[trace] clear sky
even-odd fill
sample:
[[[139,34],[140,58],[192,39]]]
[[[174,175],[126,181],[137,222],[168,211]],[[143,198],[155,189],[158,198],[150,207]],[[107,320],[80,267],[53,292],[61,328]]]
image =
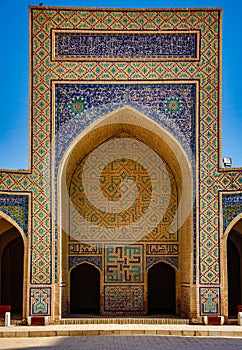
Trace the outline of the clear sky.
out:
[[[233,167],[242,167],[242,37],[241,33],[242,11],[242,0],[150,0],[146,2],[142,0],[134,0],[130,1],[124,0],[117,1],[99,0],[82,1],[74,0],[42,0],[30,3],[25,0],[4,0],[1,4],[1,30],[2,28],[0,61],[1,73],[0,98],[1,107],[0,114],[0,168],[13,169],[28,169],[28,136],[29,90],[28,83],[29,77],[28,54],[28,5],[39,5],[40,1],[46,6],[104,7],[137,8],[179,8],[192,8],[197,7],[201,8],[216,7],[223,8],[223,111],[222,115],[223,125],[223,156],[232,158]]]

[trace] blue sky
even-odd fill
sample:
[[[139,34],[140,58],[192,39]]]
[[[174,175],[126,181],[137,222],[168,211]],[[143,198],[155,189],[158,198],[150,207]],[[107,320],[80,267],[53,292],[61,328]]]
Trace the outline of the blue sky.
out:
[[[223,110],[222,116],[223,124],[222,140],[223,144],[223,156],[232,157],[233,167],[242,167],[242,74],[241,67],[242,45],[241,27],[242,9],[242,0],[158,0],[151,0],[147,2],[135,0],[131,1],[120,0],[120,2],[104,0],[100,1],[55,0],[42,0],[31,3],[25,0],[12,0],[1,3],[1,26],[2,30],[1,41],[1,53],[0,57],[1,71],[0,101],[1,105],[0,118],[0,168],[9,169],[28,169],[28,138],[29,88],[28,83],[29,77],[28,54],[28,5],[38,5],[40,1],[46,6],[106,7],[137,8],[159,8],[195,8],[218,7],[223,8]]]

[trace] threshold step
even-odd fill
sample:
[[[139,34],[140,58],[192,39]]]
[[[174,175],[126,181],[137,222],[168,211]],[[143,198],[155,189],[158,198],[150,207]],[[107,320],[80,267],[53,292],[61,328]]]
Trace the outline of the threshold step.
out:
[[[135,317],[115,317],[117,318],[111,317],[69,317],[67,318],[62,318],[60,322],[60,324],[64,325],[69,324],[148,324],[162,324],[167,325],[172,324],[170,325],[179,324],[190,324],[189,319],[176,318],[172,318],[168,317],[169,318],[161,317],[147,317],[143,318]]]

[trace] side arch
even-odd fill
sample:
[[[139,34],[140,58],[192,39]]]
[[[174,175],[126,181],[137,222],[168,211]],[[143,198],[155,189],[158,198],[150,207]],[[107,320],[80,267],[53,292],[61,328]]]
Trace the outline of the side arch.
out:
[[[242,266],[242,213],[240,213],[230,222],[223,235],[221,238],[221,265],[225,267],[221,269],[222,295],[222,311],[226,318],[237,318],[237,305],[242,304],[242,280],[241,276]]]
[[[0,209],[0,219],[3,219],[7,221],[8,222],[18,230],[21,235],[24,242],[28,241],[27,240],[26,236],[23,230],[17,222],[8,215],[5,213]]]
[[[11,304],[12,318],[19,317],[25,320],[28,314],[27,291],[29,273],[28,254],[28,240],[22,228],[8,215],[0,210],[0,276],[1,286],[0,303],[5,304]]]
[[[223,239],[225,238],[226,240],[231,230],[237,223],[238,222],[241,220],[242,220],[242,213],[239,213],[229,224],[226,229],[223,235]]]

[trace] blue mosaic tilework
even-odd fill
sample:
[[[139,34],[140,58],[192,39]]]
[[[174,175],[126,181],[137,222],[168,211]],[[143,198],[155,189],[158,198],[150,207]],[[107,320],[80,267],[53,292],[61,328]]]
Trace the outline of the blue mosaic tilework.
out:
[[[30,315],[33,316],[39,315],[40,316],[46,316],[50,315],[51,309],[51,288],[49,287],[37,287],[35,288],[30,288]]]
[[[19,195],[8,193],[10,194],[0,194],[0,210],[7,215],[13,219],[23,230],[27,238],[28,234],[28,211],[29,207],[28,202],[28,196],[26,195]]]
[[[220,288],[210,287],[201,287],[200,290],[200,300],[201,312],[201,316],[210,315],[219,315],[220,313]]]
[[[110,286],[105,284],[104,289],[104,311],[119,312],[142,312],[144,308],[144,286],[124,286],[114,285]]]
[[[223,220],[223,234],[228,226],[238,214],[242,213],[242,193],[228,193],[226,194],[222,194],[222,200]]]
[[[178,269],[178,257],[147,257],[146,260],[146,269],[147,269],[156,263],[161,262],[166,262],[172,265]]]
[[[86,263],[91,263],[96,266],[101,270],[102,270],[102,257],[98,256],[69,256],[69,269],[81,263],[88,262]]]
[[[112,283],[134,283],[143,282],[144,275],[143,274],[143,245],[131,245],[129,246],[120,247],[106,246],[105,249],[105,282]]]
[[[179,140],[186,151],[187,145],[195,152],[195,114],[196,88],[195,84],[185,84],[121,84],[56,84],[55,95],[55,131],[57,135],[56,160],[60,160],[65,150],[73,139],[92,122],[98,118],[116,110],[124,106],[130,106],[149,117],[161,125],[170,132]]]
[[[218,171],[219,124],[218,120],[220,101],[219,92],[221,84],[219,48],[220,50],[221,16],[219,10],[180,10],[174,9],[145,11],[99,10],[82,10],[48,9],[42,7],[30,10],[33,23],[30,37],[33,56],[31,71],[33,73],[31,103],[33,109],[32,134],[33,138],[32,173],[23,177],[20,173],[1,173],[1,191],[22,191],[29,189],[34,193],[33,208],[32,266],[31,278],[37,283],[49,283],[51,279],[51,243],[49,213],[49,186],[42,177],[41,167],[48,165],[50,137],[51,139],[49,120],[51,114],[50,105],[51,81],[67,81],[100,82],[143,81],[149,82],[164,81],[199,80],[199,121],[198,180],[200,184],[198,190],[200,196],[197,205],[199,209],[199,228],[194,229],[194,251],[199,243],[200,251],[200,268],[196,272],[202,286],[220,283],[219,266],[220,262],[218,226],[216,219],[221,214],[218,210],[217,189],[241,191],[241,172],[236,171],[232,183],[228,172]],[[50,42],[51,29],[63,29],[70,28],[77,30],[84,28],[88,30],[133,30],[178,30],[183,28],[201,30],[201,62],[173,62],[148,62],[144,60],[140,62],[98,62],[50,62],[51,51]],[[91,111],[86,99],[77,94],[76,98],[68,105],[70,116],[74,121],[67,132],[71,138],[60,136],[61,153],[67,147],[74,134],[81,131],[100,115],[94,114],[88,119],[87,113]],[[205,315],[218,310],[219,296],[219,288],[206,287],[200,290],[200,304]],[[223,213],[224,229],[241,210],[240,199],[236,208],[236,199],[232,206],[225,201],[226,209]],[[165,122],[161,117],[158,109],[154,108],[154,115],[150,106],[139,97],[137,110],[148,110],[149,116],[165,127]],[[36,287],[33,295],[36,305],[38,305],[38,294],[48,296],[48,290]],[[58,242],[56,238],[55,273],[58,269]],[[177,100],[173,100],[171,104],[173,112],[170,119],[175,118]],[[49,271],[47,277],[42,280],[42,269]],[[37,313],[42,307],[40,303],[33,312]],[[104,115],[105,107],[98,106]],[[197,261],[194,254],[194,270]],[[109,104],[107,110],[115,108]],[[40,245],[38,237],[43,237]],[[119,290],[121,295],[125,295],[123,290]],[[182,131],[183,124],[179,122]],[[47,248],[43,249],[44,242]],[[15,209],[13,205],[12,214]],[[42,259],[47,256],[47,260]]]
[[[91,58],[92,60],[97,58],[114,59],[123,59],[136,58],[140,59],[179,58],[197,58],[197,33],[191,33],[138,33],[95,33],[91,32],[85,33],[81,32],[77,33],[69,32],[55,32],[55,57],[60,59],[67,58],[77,58],[82,59]]]

